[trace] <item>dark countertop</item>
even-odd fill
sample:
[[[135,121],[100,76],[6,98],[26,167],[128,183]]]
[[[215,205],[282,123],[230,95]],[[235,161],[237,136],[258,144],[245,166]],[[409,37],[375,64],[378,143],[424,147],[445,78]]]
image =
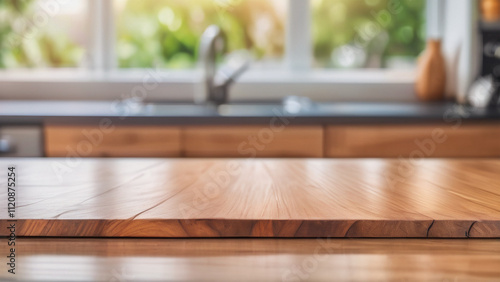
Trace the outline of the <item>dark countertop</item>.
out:
[[[103,119],[108,119],[117,124],[164,124],[168,125],[209,124],[261,124],[268,123],[274,118],[286,119],[295,124],[335,124],[358,123],[420,123],[424,122],[447,123],[462,121],[500,121],[500,109],[473,109],[469,107],[459,106],[453,103],[413,104],[405,103],[321,103],[310,105],[309,110],[294,112],[287,112],[281,103],[269,104],[238,104],[224,105],[219,108],[198,105],[182,104],[138,104],[123,102],[91,101],[1,101],[0,106],[0,125],[37,124],[97,124]]]

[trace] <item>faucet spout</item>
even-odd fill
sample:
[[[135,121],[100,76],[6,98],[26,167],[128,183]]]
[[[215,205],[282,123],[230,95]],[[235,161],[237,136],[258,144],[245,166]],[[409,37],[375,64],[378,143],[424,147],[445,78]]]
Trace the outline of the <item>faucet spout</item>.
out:
[[[217,105],[217,106],[228,102],[229,86],[234,82],[236,78],[242,74],[249,67],[249,60],[242,60],[235,57],[231,58],[226,65],[217,70],[217,55],[224,53],[226,48],[225,35],[221,29],[215,25],[210,25],[204,32],[201,38],[199,49],[200,55],[199,59],[201,67],[202,67],[204,83],[203,95],[207,102]]]

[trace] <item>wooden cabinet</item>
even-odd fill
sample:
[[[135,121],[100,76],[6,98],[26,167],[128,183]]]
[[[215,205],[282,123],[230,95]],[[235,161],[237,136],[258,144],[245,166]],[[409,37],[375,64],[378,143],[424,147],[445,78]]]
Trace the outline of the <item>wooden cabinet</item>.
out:
[[[263,125],[174,126],[114,126],[110,128],[99,126],[67,125],[50,125],[45,127],[45,155],[51,157],[196,157],[247,158],[251,157],[264,158],[319,158],[323,157],[338,158],[460,158],[500,157],[500,124],[466,124],[456,127],[444,124],[382,125],[366,125],[334,125],[325,127],[321,125],[274,127]]]
[[[264,125],[256,125],[254,126],[198,126],[188,127],[184,128],[183,143],[184,156],[189,157],[239,157],[243,158],[250,157],[296,157],[319,158],[323,157],[323,126],[288,126],[279,129]]]
[[[263,125],[239,126],[191,126],[183,128],[179,127],[147,126],[114,126],[110,129],[104,129],[97,126],[72,126],[51,125],[45,127],[45,151],[47,157],[64,157],[69,156],[90,157],[240,157],[307,157],[312,158],[323,157],[323,126],[291,126],[278,129]]]
[[[47,157],[148,157],[179,157],[181,154],[181,129],[177,127],[153,126],[105,126],[101,125],[97,126],[61,125],[51,125],[45,127],[45,152]]]
[[[353,125],[331,126],[326,127],[325,138],[325,157],[358,158],[396,158],[400,157],[421,158],[495,157],[500,157],[500,124],[471,124],[455,127],[437,124],[433,125]]]

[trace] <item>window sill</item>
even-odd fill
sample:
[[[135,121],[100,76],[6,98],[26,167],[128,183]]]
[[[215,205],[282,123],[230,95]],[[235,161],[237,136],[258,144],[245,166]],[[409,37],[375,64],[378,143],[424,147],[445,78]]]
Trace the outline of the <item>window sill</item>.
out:
[[[24,70],[0,72],[0,99],[13,100],[111,100],[131,98],[139,93],[146,101],[169,102],[179,101],[184,102],[190,102],[194,101],[195,94],[201,85],[202,77],[200,71],[190,70],[186,71],[144,70],[119,70],[111,72],[94,72],[82,70],[73,70],[63,69],[59,70],[29,71]],[[309,97],[315,101],[332,102],[412,102],[416,101],[413,94],[414,76],[414,70],[352,70],[348,71],[330,70],[316,70],[304,72],[294,72],[279,70],[266,70],[252,69],[240,77],[231,89],[230,100],[234,102],[249,101],[275,101],[291,95]]]

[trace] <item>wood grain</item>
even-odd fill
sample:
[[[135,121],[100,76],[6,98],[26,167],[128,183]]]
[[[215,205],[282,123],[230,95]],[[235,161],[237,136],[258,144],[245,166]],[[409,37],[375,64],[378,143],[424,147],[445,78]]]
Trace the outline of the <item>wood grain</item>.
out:
[[[67,170],[59,170],[61,166],[68,164],[66,159],[8,159],[0,161],[0,170],[14,163],[19,167],[18,200],[18,236],[125,237],[341,237],[500,238],[500,192],[497,179],[500,172],[500,160],[423,160],[409,168],[399,160],[272,160],[176,159],[172,160],[152,159],[83,159],[77,166]],[[5,217],[0,225],[0,235],[8,235]],[[0,215],[7,215],[5,203],[0,205]],[[0,192],[0,199],[6,199],[6,188]],[[6,186],[5,177],[0,184]]]
[[[465,125],[455,128],[452,125],[389,125],[327,126],[325,134],[325,157],[354,158],[409,158],[467,158],[500,157],[500,124],[475,124]]]
[[[323,126],[289,126],[282,128],[275,128],[268,125],[253,125],[251,126],[196,126],[184,128],[184,155],[188,157],[305,157],[318,158],[323,157]]]
[[[64,125],[45,125],[45,148],[46,156],[51,157],[72,157],[76,156],[83,157],[176,157],[180,156],[181,150],[181,130],[177,127],[151,126],[121,126],[109,125],[109,127],[97,126],[73,125],[68,126]]]
[[[45,127],[45,141],[46,155],[50,157],[188,157],[228,157],[232,158],[247,157],[265,158],[274,157],[318,158],[325,157],[356,158],[396,158],[400,157],[431,158],[443,157],[452,158],[469,158],[500,157],[500,124],[472,124],[462,125],[456,128],[451,125],[435,124],[417,124],[413,125],[339,125],[323,127],[319,126],[288,126],[282,131],[273,131],[271,127],[254,125],[248,126],[190,126],[186,128],[154,126],[117,126],[110,132],[99,131],[99,127],[49,125]]]
[[[392,239],[297,239],[293,240],[279,239],[227,239],[223,240],[201,239],[80,239],[40,238],[19,238],[17,248],[18,263],[17,281],[333,281],[497,281],[500,276],[500,240],[474,240]],[[4,281],[13,278],[5,271],[0,271],[0,280]]]

